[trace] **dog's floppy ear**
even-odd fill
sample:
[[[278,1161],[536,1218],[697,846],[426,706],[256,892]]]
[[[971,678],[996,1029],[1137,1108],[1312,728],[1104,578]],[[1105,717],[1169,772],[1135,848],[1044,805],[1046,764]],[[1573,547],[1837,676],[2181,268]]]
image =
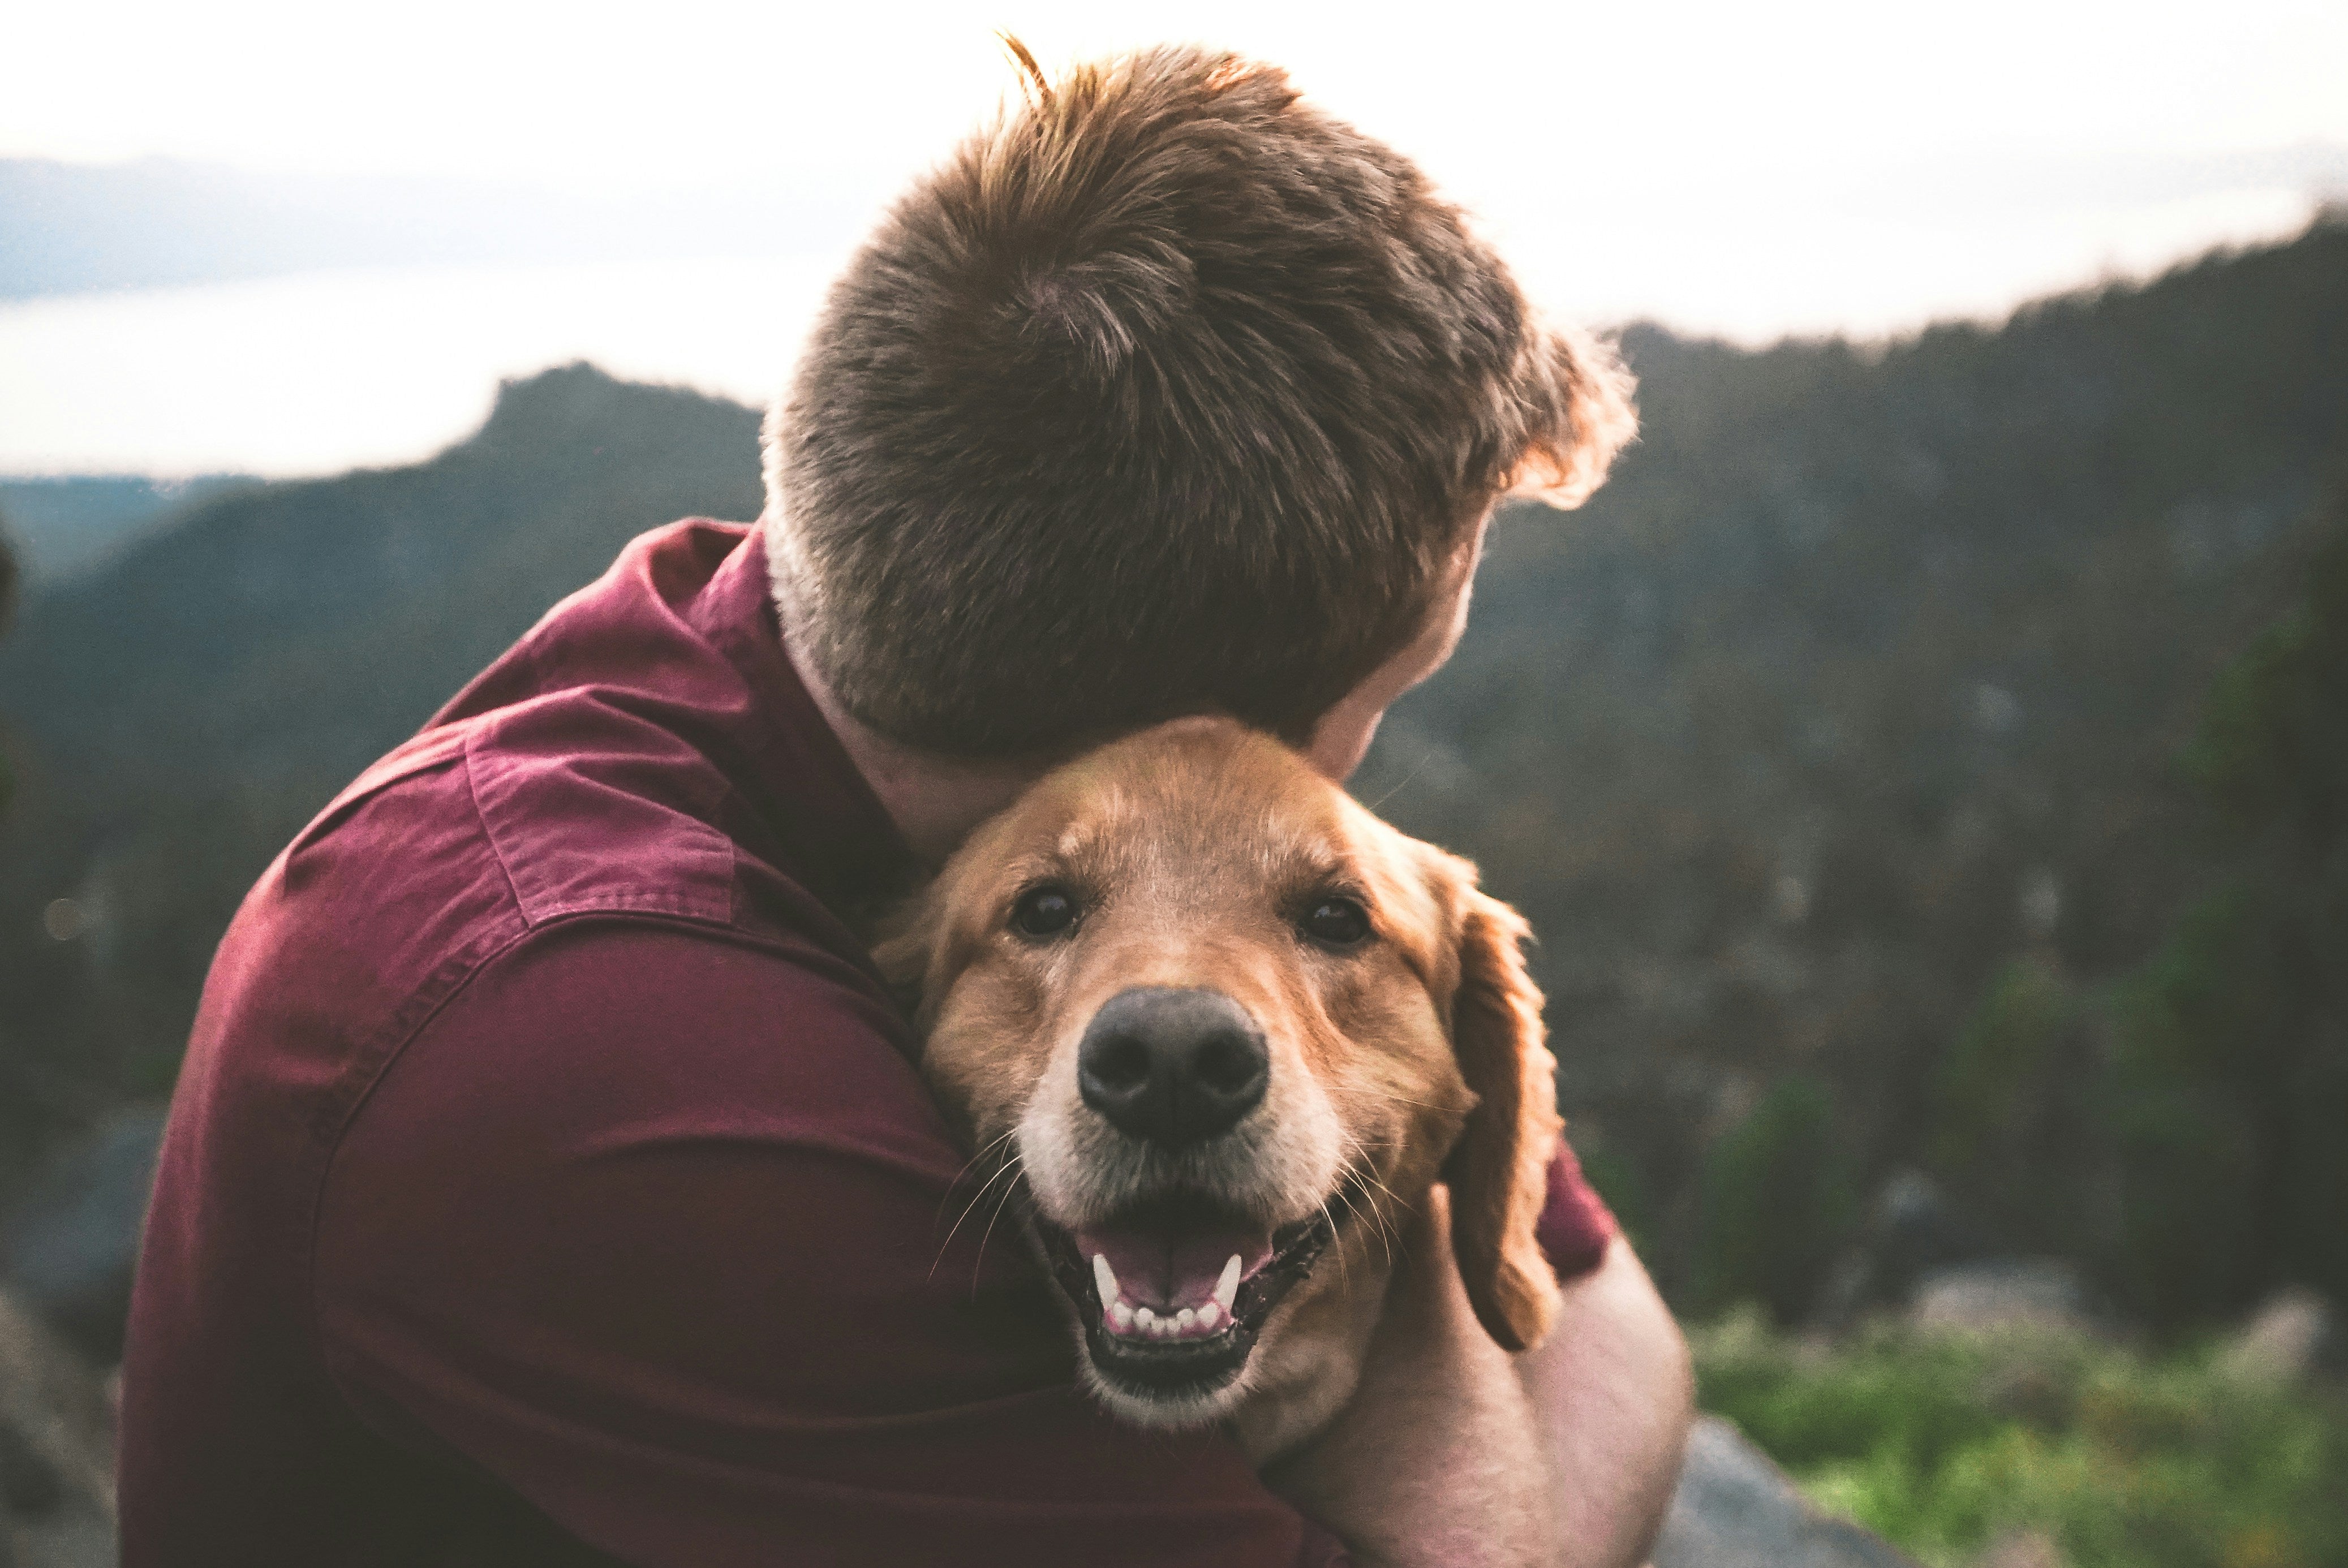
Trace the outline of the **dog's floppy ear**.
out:
[[[1463,887],[1457,940],[1459,979],[1452,1007],[1452,1038],[1462,1076],[1478,1101],[1445,1169],[1451,1194],[1453,1247],[1469,1300],[1479,1321],[1498,1344],[1510,1351],[1529,1350],[1544,1337],[1560,1305],[1560,1290],[1537,1234],[1561,1122],[1555,1108],[1555,1061],[1545,1043],[1540,994],[1526,972],[1520,948],[1529,927],[1513,908],[1469,886]]]
[[[924,994],[941,931],[941,916],[932,885],[900,902],[875,920],[867,938],[874,963],[893,1000],[907,1019],[920,1020]]]

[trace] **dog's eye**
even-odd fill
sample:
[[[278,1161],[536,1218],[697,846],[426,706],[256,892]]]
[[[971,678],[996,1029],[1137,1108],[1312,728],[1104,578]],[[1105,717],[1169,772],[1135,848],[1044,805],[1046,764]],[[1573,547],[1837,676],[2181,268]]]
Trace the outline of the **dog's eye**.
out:
[[[1360,903],[1350,897],[1333,896],[1315,900],[1300,923],[1304,933],[1317,940],[1334,947],[1349,947],[1358,944],[1370,934],[1369,917]]]
[[[1014,902],[1009,921],[1014,930],[1026,937],[1039,938],[1062,934],[1073,926],[1079,911],[1076,899],[1063,887],[1047,885],[1028,889]]]

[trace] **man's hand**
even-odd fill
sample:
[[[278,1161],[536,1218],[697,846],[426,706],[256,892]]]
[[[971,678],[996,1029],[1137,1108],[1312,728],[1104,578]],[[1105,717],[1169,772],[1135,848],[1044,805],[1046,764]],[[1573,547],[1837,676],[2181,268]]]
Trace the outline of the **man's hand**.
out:
[[[1645,1561],[1673,1496],[1693,1413],[1694,1382],[1686,1344],[1631,1245],[1617,1235],[1596,1270],[1564,1286],[1564,1307],[1550,1337],[1537,1349],[1515,1358],[1519,1376],[1542,1421],[1560,1531],[1560,1550],[1554,1562],[1575,1568],[1622,1568]]]
[[[1684,1342],[1633,1253],[1617,1238],[1595,1271],[1566,1286],[1560,1320],[1540,1349],[1512,1358],[1494,1345],[1474,1318],[1449,1251],[1447,1192],[1438,1186],[1426,1214],[1408,1229],[1387,1305],[1354,1398],[1304,1450],[1275,1466],[1266,1479],[1299,1507],[1346,1539],[1362,1568],[1474,1563],[1570,1568],[1626,1568],[1643,1560],[1673,1491],[1692,1408],[1692,1386]]]

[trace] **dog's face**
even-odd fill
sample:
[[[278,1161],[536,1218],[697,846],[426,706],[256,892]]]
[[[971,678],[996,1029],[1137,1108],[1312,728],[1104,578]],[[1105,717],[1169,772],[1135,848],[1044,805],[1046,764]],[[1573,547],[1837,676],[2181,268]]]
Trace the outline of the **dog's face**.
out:
[[[1533,1236],[1556,1133],[1551,1063],[1517,949],[1523,927],[1513,912],[1475,890],[1471,866],[1382,825],[1278,743],[1224,721],[1164,724],[1056,771],[972,837],[878,950],[884,973],[917,992],[927,1074],[992,1174],[1009,1164],[1025,1185],[1032,1228],[1075,1315],[1089,1385],[1117,1412],[1149,1425],[1186,1424],[1227,1416],[1333,1321],[1329,1296],[1384,1285],[1386,1238],[1440,1174],[1452,1184],[1454,1246],[1478,1319],[1510,1349],[1538,1341],[1557,1305],[1554,1280]]]

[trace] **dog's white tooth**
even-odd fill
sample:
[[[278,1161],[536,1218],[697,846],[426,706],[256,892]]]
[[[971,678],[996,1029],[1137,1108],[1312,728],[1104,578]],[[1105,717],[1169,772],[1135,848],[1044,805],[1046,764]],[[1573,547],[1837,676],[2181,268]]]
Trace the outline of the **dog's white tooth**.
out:
[[[1216,1301],[1211,1300],[1197,1309],[1196,1323],[1201,1330],[1213,1330],[1221,1319],[1222,1310]]]
[[[1108,1317],[1114,1327],[1120,1331],[1130,1329],[1135,1322],[1135,1312],[1119,1299],[1108,1310]]]
[[[1145,1331],[1149,1331],[1157,1319],[1151,1309],[1146,1307],[1134,1309],[1134,1322]]]
[[[1197,1313],[1191,1308],[1186,1307],[1181,1309],[1175,1315],[1174,1323],[1179,1331],[1187,1332],[1192,1327],[1197,1319]]]
[[[1241,1255],[1233,1254],[1226,1264],[1213,1293],[1213,1299],[1226,1315],[1234,1313],[1237,1289],[1240,1282],[1242,1265]]]
[[[1105,1310],[1121,1297],[1117,1280],[1105,1254],[1096,1253],[1093,1256],[1093,1271],[1100,1300]]]

